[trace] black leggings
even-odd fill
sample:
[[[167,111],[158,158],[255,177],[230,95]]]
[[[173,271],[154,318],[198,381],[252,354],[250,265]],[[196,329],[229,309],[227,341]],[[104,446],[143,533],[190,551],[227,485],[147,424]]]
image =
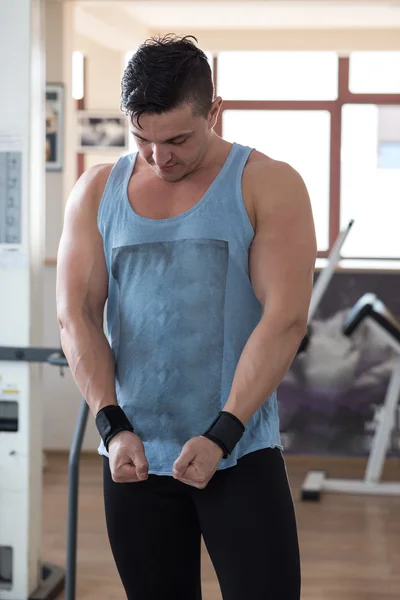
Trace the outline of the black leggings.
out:
[[[108,459],[104,457],[104,493],[107,527],[112,551],[128,600],[201,600],[200,552],[202,535],[217,575],[224,600],[300,600],[300,562],[295,514],[283,457],[280,449],[264,449],[249,454],[240,459],[236,466],[216,472],[206,488],[202,490],[188,486],[169,476],[150,475],[146,481],[135,483],[116,483],[112,481]]]

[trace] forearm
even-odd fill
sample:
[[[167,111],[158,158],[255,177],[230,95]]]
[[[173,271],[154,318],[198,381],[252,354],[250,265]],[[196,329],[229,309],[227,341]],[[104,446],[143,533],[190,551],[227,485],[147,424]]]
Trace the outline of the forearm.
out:
[[[244,348],[236,369],[229,396],[223,410],[233,413],[244,425],[255,413],[278,386],[287,372],[295,356],[304,334],[304,327],[298,324],[288,324],[278,320],[273,316],[264,316],[253,332]]]
[[[92,319],[88,313],[66,316],[60,320],[61,334],[61,345],[69,364],[74,379],[82,395],[86,400],[94,417],[100,409],[111,404],[117,404],[115,386],[115,370],[113,354],[102,328]]]

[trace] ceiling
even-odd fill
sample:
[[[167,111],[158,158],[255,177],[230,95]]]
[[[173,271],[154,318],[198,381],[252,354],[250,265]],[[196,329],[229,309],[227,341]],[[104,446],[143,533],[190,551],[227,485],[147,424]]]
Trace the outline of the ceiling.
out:
[[[249,28],[253,29],[276,28],[313,28],[338,27],[393,26],[394,21],[400,25],[400,3],[380,1],[376,2],[353,2],[333,1],[299,0],[263,1],[258,0],[236,1],[217,0],[213,2],[196,0],[183,2],[179,1],[142,0],[140,1],[120,3],[121,9],[151,28],[186,27],[225,29],[226,28]]]
[[[150,33],[201,30],[227,32],[238,29],[256,32],[286,30],[308,30],[345,29],[360,30],[371,28],[388,29],[400,28],[400,0],[193,0],[77,0],[75,14],[76,31],[110,47],[122,50],[130,47],[129,42],[135,34],[141,39]]]
[[[213,29],[252,28],[256,29],[273,28],[320,28],[333,27],[348,28],[400,26],[400,0],[246,0],[118,0],[79,0],[75,3],[92,14],[105,10],[111,13],[118,13],[121,19],[132,18],[151,29],[164,28],[191,27]]]

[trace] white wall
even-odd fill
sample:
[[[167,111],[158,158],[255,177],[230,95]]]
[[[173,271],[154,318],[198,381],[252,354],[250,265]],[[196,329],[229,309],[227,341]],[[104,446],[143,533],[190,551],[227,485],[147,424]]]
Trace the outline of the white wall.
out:
[[[63,43],[64,39],[63,22],[63,8],[62,4],[47,0],[46,5],[46,79],[47,83],[64,83],[63,64]],[[46,256],[55,256],[57,248],[62,219],[62,211],[63,185],[64,177],[63,172],[55,172],[48,171],[46,174]]]

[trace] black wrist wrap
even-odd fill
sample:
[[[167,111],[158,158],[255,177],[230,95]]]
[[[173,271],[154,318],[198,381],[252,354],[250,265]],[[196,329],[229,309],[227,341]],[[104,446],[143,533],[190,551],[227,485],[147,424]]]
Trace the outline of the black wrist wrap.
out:
[[[107,451],[108,451],[108,447],[111,440],[116,434],[122,431],[134,431],[132,426],[125,413],[120,406],[114,405],[108,405],[98,412],[95,419],[96,425]]]
[[[243,435],[245,428],[241,421],[237,417],[230,413],[225,411],[221,411],[214,421],[202,436],[205,437],[216,443],[223,450],[224,454],[223,458],[226,459],[231,453]]]

